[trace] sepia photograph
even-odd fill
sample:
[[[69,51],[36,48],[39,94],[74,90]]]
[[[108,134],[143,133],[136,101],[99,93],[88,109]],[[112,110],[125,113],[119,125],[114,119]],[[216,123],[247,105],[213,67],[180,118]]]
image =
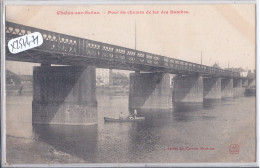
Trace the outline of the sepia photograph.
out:
[[[256,3],[216,4],[72,4],[31,4],[6,4],[4,21],[5,55],[2,59],[5,63],[4,98],[5,130],[3,166],[27,165],[81,164],[86,165],[111,164],[118,166],[136,164],[143,166],[151,164],[163,165],[168,164],[211,163],[223,163],[248,164],[257,162],[256,77]]]

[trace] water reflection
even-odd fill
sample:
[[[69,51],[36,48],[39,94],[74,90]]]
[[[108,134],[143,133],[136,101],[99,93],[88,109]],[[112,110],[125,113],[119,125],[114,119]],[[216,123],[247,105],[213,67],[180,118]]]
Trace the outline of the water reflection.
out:
[[[145,117],[145,121],[144,122],[140,122],[139,121],[138,126],[153,127],[163,127],[167,125],[172,123],[173,113],[173,109],[163,110],[155,109],[153,109],[148,110],[139,110],[137,115]]]
[[[177,102],[179,103],[174,103],[174,120],[178,122],[188,122],[195,119],[194,114],[195,112],[196,114],[196,112],[201,110],[203,106],[203,103],[191,103]]]
[[[221,105],[221,99],[204,99],[203,104],[203,108],[206,109],[211,109],[215,107],[216,106]]]
[[[202,108],[203,103],[201,102],[177,102],[178,103],[174,103],[174,111],[177,112],[185,112],[185,113],[189,112],[196,111]]]
[[[187,122],[199,120],[211,120],[215,118],[214,113],[214,108],[222,104],[222,103],[221,99],[204,99],[204,102],[202,103],[181,103],[179,102],[174,104],[174,111],[173,109],[174,116],[174,120],[180,122]]]
[[[97,125],[89,126],[76,126],[54,125],[49,125],[33,124],[33,131],[35,135],[36,139],[36,141],[41,141],[46,143],[50,145],[57,150],[60,151],[70,154],[70,155],[79,157],[87,161],[93,160],[96,158],[97,148]]]

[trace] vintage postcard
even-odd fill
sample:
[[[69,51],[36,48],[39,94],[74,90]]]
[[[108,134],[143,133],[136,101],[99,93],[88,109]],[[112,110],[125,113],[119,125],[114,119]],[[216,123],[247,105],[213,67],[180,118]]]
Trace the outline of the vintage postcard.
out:
[[[3,166],[27,165],[82,164],[111,164],[121,166],[137,163],[141,166],[152,164],[162,165],[212,163],[257,164],[256,136],[256,3],[220,4],[77,4],[14,4],[6,3],[5,8],[5,58],[5,78],[4,82],[5,88],[4,114],[6,126],[4,140]]]

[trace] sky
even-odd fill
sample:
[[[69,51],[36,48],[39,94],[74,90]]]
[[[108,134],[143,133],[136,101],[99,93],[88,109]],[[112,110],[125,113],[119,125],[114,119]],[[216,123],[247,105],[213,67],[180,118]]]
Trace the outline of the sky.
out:
[[[43,5],[39,6],[10,5],[6,7],[6,21],[12,22],[56,32],[93,40],[121,46],[131,48],[165,56],[197,63],[201,63],[201,54],[202,56],[202,64],[210,66],[217,62],[221,68],[234,67],[239,67],[251,69],[255,69],[255,4],[227,4],[195,5],[187,4],[185,5]],[[13,62],[7,61],[6,65],[7,69],[19,74],[32,74],[32,66],[39,64]],[[62,15],[58,15],[57,12],[86,12],[98,12],[101,14]],[[184,14],[170,14],[170,11],[182,11],[187,12]],[[132,12],[144,12],[144,14],[129,14],[130,10]],[[161,11],[168,11],[168,14],[162,14]],[[156,10],[159,14],[151,14]],[[120,14],[121,10],[127,14]],[[119,12],[119,14],[114,13]]]

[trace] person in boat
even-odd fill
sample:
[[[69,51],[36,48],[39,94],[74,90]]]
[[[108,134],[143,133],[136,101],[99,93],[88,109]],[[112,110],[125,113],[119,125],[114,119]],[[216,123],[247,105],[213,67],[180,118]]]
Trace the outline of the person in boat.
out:
[[[137,117],[137,111],[138,110],[134,109],[134,114],[133,115],[135,120]]]
[[[119,117],[119,119],[123,119],[123,112],[120,112]]]
[[[21,86],[18,91],[19,95],[22,95],[23,86]]]

